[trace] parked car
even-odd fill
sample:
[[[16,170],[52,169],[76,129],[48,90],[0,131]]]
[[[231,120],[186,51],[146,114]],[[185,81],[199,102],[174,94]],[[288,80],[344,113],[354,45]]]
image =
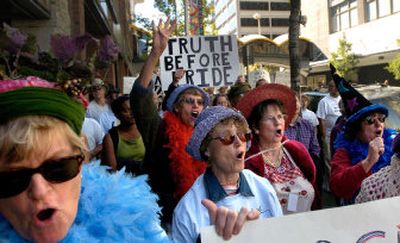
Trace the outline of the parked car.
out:
[[[389,111],[389,115],[384,125],[389,128],[393,128],[400,131],[400,87],[392,86],[370,85],[359,85],[354,87],[366,98],[375,104],[380,103],[386,106]],[[318,106],[318,102],[329,93],[323,92],[303,92],[311,98],[309,109],[316,112]]]

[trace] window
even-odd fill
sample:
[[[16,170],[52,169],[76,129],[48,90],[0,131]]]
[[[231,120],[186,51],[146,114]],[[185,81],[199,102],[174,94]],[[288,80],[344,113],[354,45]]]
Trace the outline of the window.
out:
[[[241,20],[241,26],[258,26],[257,20],[252,18],[243,18],[239,19]]]
[[[331,28],[331,31],[334,32],[340,31],[354,26],[358,24],[357,0],[345,0],[343,1],[330,1]]]
[[[281,3],[271,2],[271,10],[282,11],[290,11],[290,4],[288,3]]]
[[[272,26],[289,26],[289,19],[287,18],[273,18],[272,21]]]
[[[400,11],[400,1],[398,0],[365,0],[366,2],[365,7],[366,5],[366,20],[367,22],[383,17],[393,14]]]
[[[252,18],[241,18],[241,26],[253,27],[253,26],[257,27],[258,25],[258,21],[256,19]],[[267,18],[261,18],[260,21],[260,26],[269,26],[269,19]]]
[[[267,2],[240,2],[240,9],[243,10],[269,10],[269,7]]]

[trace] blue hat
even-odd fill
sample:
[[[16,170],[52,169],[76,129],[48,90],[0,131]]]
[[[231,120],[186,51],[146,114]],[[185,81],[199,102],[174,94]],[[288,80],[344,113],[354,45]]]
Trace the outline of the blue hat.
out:
[[[368,100],[360,93],[347,81],[343,78],[338,75],[334,66],[330,63],[331,73],[334,81],[343,101],[344,106],[347,119],[346,125],[347,129],[351,129],[351,127],[369,114],[376,112],[382,113],[388,116],[388,109],[384,105],[380,104],[373,104]]]
[[[187,146],[186,147],[186,151],[196,159],[201,161],[202,159],[200,151],[200,147],[203,141],[209,132],[219,123],[226,118],[235,117],[246,123],[246,120],[241,113],[237,112],[232,109],[221,106],[214,106],[204,109],[200,114],[195,123],[195,129],[191,137]]]
[[[204,108],[208,106],[209,104],[209,97],[207,93],[199,87],[194,85],[187,84],[183,84],[174,89],[174,90],[169,97],[167,101],[167,110],[169,111],[173,111],[173,106],[180,94],[186,90],[190,88],[193,88],[198,90],[202,94],[204,103]]]

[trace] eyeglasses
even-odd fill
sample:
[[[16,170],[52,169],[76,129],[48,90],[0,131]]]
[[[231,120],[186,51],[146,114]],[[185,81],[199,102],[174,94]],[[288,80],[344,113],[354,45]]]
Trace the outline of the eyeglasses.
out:
[[[382,114],[378,114],[380,115],[370,115],[365,118],[364,121],[369,125],[375,124],[375,123],[377,119],[380,123],[384,123],[386,119],[386,115]]]
[[[225,135],[212,138],[214,140],[218,140],[224,145],[230,145],[235,141],[236,135],[242,142],[246,142],[250,140],[251,138],[251,133],[245,133],[239,132],[235,134],[233,134]]]
[[[30,183],[31,178],[34,174],[39,173],[48,181],[54,183],[60,183],[68,181],[74,178],[80,171],[80,167],[84,159],[84,154],[76,155],[55,160],[49,160],[44,162],[43,164],[36,168],[30,169],[23,169],[12,171],[5,172],[0,172],[0,198],[6,198],[18,195],[27,189]]]
[[[203,106],[204,104],[204,100],[200,98],[201,99],[185,98],[184,98],[180,101],[186,103],[186,104],[193,105],[197,104],[199,106]]]
[[[261,118],[261,121],[270,122],[279,122],[285,120],[287,117],[288,116],[284,114],[280,114],[276,116],[265,116]]]

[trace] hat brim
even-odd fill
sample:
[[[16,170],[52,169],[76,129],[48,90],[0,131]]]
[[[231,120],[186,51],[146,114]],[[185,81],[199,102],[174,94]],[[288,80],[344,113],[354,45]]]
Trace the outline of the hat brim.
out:
[[[295,92],[287,86],[280,84],[264,84],[246,93],[244,97],[240,100],[237,106],[237,109],[242,112],[243,116],[247,119],[249,118],[255,106],[266,100],[271,99],[280,101],[285,108],[287,117],[286,122],[286,128],[291,120],[292,121],[296,111],[296,103]]]
[[[388,112],[388,110],[384,105],[380,104],[372,104],[374,105],[367,106],[361,109],[355,113],[348,117],[347,122],[347,126],[350,127],[355,124],[359,122],[361,119],[365,118],[368,114],[372,113],[377,112],[381,113],[387,116],[389,115]]]

